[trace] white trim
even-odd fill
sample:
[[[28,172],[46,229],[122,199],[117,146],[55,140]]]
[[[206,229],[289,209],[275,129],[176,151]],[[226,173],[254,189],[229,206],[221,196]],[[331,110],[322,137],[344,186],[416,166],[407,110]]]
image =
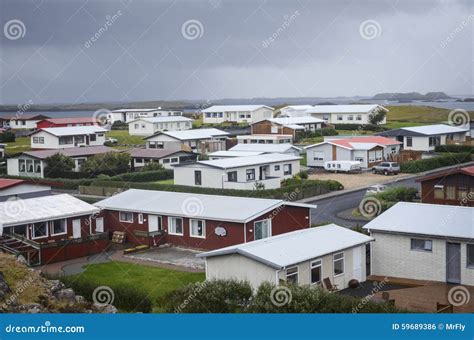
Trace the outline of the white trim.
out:
[[[134,212],[123,211],[119,211],[119,222],[132,223],[134,222]],[[127,214],[130,213],[132,217],[131,221],[129,220],[122,220],[122,215],[120,214],[125,213]]]
[[[206,237],[206,221],[202,219],[189,219],[189,233],[190,237],[195,238],[205,239]],[[192,221],[201,221],[202,223],[202,236],[194,235],[192,233]]]
[[[322,258],[319,258],[311,261],[310,260],[309,269],[309,279],[310,285],[322,284],[323,274],[323,263]],[[318,282],[312,282],[312,269],[318,267],[320,268],[320,281]],[[314,265],[315,262],[319,262],[319,265]]]
[[[344,251],[342,251],[333,254],[333,267],[332,265],[333,272],[332,274],[334,278],[337,277],[344,275],[345,271],[345,256]],[[342,258],[337,260],[338,261],[342,259],[343,269],[342,268],[342,273],[336,274],[335,273],[335,268],[334,264],[336,260],[335,261],[335,256],[341,254],[342,254]]]
[[[143,213],[138,213],[138,222],[139,224],[143,224],[144,222],[144,218]]]
[[[57,219],[50,221],[50,225],[51,231],[50,236],[55,236],[67,234],[67,219]],[[65,221],[65,225],[64,232],[58,233],[54,233],[54,221],[58,221],[57,220],[61,221]]]
[[[268,221],[268,224],[269,232],[267,237],[259,238],[262,239],[267,238],[272,236],[272,219],[268,218],[266,219],[258,220],[254,222],[254,229],[253,227],[254,233],[254,240],[258,240],[256,238],[256,224],[260,222]]]
[[[296,273],[291,274],[290,277],[296,275],[297,278],[296,283],[297,284],[299,284],[299,267],[296,265],[289,267],[285,269],[285,278],[288,283],[288,270],[295,268],[296,268]]]
[[[183,218],[180,217],[168,216],[168,233],[169,235],[184,236],[184,223]],[[172,219],[180,219],[181,221],[182,233],[175,233],[171,232],[171,225],[170,220]]]
[[[36,239],[45,238],[49,237],[49,221],[45,221],[43,222],[36,222],[31,224],[31,232],[32,240]],[[33,226],[37,223],[44,223],[46,226],[46,235],[41,236],[37,237],[35,235],[35,226]]]

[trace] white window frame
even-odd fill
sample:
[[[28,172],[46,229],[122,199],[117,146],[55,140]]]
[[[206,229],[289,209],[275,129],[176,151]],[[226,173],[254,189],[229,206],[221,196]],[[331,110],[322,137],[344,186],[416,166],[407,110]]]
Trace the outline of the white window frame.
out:
[[[470,269],[474,269],[474,262],[470,265],[469,266],[468,259],[470,254],[471,256],[471,251],[474,256],[474,244],[468,243],[466,245],[466,268]],[[469,250],[470,249],[472,250]]]
[[[57,220],[50,221],[51,235],[51,236],[55,236],[67,234],[67,219],[58,219],[59,221],[63,221],[64,223],[64,232],[58,233],[54,233],[54,222]]]
[[[259,223],[267,221],[268,223],[268,228],[269,230],[268,235],[267,237],[259,238],[260,239],[264,239],[272,236],[272,219],[263,219],[254,222],[254,240],[258,240],[255,238],[256,232],[256,227],[257,223]]]
[[[410,249],[411,251],[428,252],[428,253],[433,252],[433,240],[429,239],[419,238],[410,238]],[[414,248],[413,245],[413,241],[423,241],[425,244],[423,249],[419,248]],[[430,248],[426,248],[426,243],[430,244]]]
[[[120,222],[133,223],[134,219],[133,212],[121,211],[119,211],[119,220]],[[131,220],[123,220],[122,217],[122,213],[127,214],[131,214],[132,217]]]
[[[288,267],[285,271],[285,277],[287,282],[288,282],[288,278],[296,275],[296,284],[299,284],[299,270],[298,266],[291,266],[293,267]],[[296,268],[296,272],[294,273],[288,274],[288,271]]]
[[[197,238],[205,239],[206,237],[206,221],[201,219],[189,219],[189,231],[190,237]],[[192,228],[193,222],[202,222],[202,236],[193,234],[193,226]]]
[[[139,224],[143,224],[144,222],[144,217],[142,213],[139,213],[138,216],[138,222]]]
[[[38,237],[35,234],[35,226],[33,225],[37,224],[35,223],[31,224],[31,232],[32,240],[36,239],[45,238],[49,237],[49,222],[44,222],[46,226],[46,234]],[[37,223],[41,223],[42,222],[37,222]]]
[[[184,234],[184,223],[183,218],[169,216],[168,219],[168,234],[170,235],[183,236]],[[181,220],[182,233],[176,233],[176,223],[172,224],[171,221],[174,220],[179,220],[177,219]],[[175,232],[172,232],[172,225],[174,225]]]
[[[345,271],[345,257],[344,252],[338,252],[333,255],[333,277],[337,277],[343,275],[344,275]],[[335,262],[337,261],[341,261],[342,259],[342,273],[336,274],[335,273]],[[342,253],[342,257],[338,259],[336,259],[336,256],[341,255]]]
[[[323,266],[322,259],[317,259],[310,262],[309,280],[311,285],[321,284],[322,283],[323,273]],[[316,282],[312,282],[312,269],[319,267],[320,269],[320,281]]]

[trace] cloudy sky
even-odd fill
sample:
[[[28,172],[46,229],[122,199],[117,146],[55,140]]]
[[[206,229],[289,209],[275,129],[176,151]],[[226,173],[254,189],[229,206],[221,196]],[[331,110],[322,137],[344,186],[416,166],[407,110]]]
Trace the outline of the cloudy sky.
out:
[[[444,91],[450,94],[473,95],[474,6],[472,1],[437,0],[382,1],[316,0],[310,1],[298,0],[201,0],[186,1],[148,0],[0,0],[0,15],[0,103],[68,103],[120,101],[240,98],[269,97],[325,97],[371,95],[381,92]]]

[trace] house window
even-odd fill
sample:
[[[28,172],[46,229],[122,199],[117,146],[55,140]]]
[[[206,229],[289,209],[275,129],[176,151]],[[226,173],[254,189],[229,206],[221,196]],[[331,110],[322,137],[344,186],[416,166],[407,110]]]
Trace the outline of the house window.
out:
[[[194,177],[195,185],[202,185],[202,176],[201,171],[197,170],[195,171],[194,172]]]
[[[406,145],[407,147],[411,147],[413,146],[413,142],[412,137],[406,137]]]
[[[446,199],[451,200],[455,200],[456,198],[456,187],[452,186],[446,186]]]
[[[131,212],[120,212],[119,215],[119,221],[122,222],[133,223],[133,213]]]
[[[354,157],[355,161],[362,162],[364,162],[364,158],[362,157],[355,157],[355,159]]]
[[[298,282],[298,267],[295,266],[295,267],[288,268],[286,271],[286,280],[288,283],[297,284]]]
[[[176,157],[172,157],[174,158],[171,158],[171,163],[178,163],[179,161],[180,160]]]
[[[284,171],[284,175],[291,175],[292,173],[292,164],[284,164],[283,171]]]
[[[19,172],[26,172],[26,161],[21,159],[19,161]]]
[[[41,173],[41,162],[39,160],[35,160],[34,163],[34,172],[37,173]]]
[[[143,224],[144,220],[144,217],[142,213],[139,213],[138,216],[138,222],[139,224]]]
[[[333,268],[334,276],[340,275],[344,273],[344,253],[342,252],[340,253],[338,253],[333,256],[333,262],[334,270]]]
[[[84,135],[77,135],[79,136],[75,136],[75,143],[84,143],[85,140]]]
[[[343,119],[343,115],[337,115],[337,119],[338,121],[342,121]]]
[[[190,236],[192,237],[205,238],[205,221],[203,220],[197,220],[191,219],[190,222]]]
[[[227,173],[228,181],[229,182],[237,182],[237,172],[235,171],[231,171],[233,172],[229,172]]]
[[[33,137],[33,143],[38,144],[44,144],[44,137]]]
[[[264,220],[258,221],[254,223],[254,230],[255,240],[266,238],[271,236],[271,219],[268,219]]]
[[[348,115],[348,120],[352,121],[354,119],[353,115]]]
[[[312,262],[311,261],[310,266],[311,284],[316,284],[321,282],[322,274],[322,260],[316,260]]]
[[[53,235],[65,234],[66,232],[66,219],[62,219],[60,220],[54,220],[52,223],[52,235],[55,236]]]
[[[422,239],[411,239],[411,250],[424,251],[432,251],[432,240]]]
[[[33,234],[32,238],[34,239],[39,238],[46,237],[48,236],[47,223],[48,222],[40,222],[38,223],[34,223],[33,226]]]
[[[71,136],[61,136],[63,137],[59,137],[59,144],[62,145],[69,144],[73,144],[73,137]]]
[[[474,268],[474,244],[466,244],[466,248],[467,256],[466,263],[467,267],[472,268]]]
[[[19,226],[15,226],[14,229],[14,233],[21,236],[27,237],[27,225],[21,225]]]
[[[280,167],[281,169],[280,165],[275,165],[274,167],[274,171],[280,171]]]
[[[435,146],[440,145],[441,141],[439,136],[435,137],[429,137],[429,146]]]
[[[255,180],[255,169],[247,169],[246,172],[246,180],[248,181]]]
[[[27,167],[27,172],[32,173],[34,172],[34,165],[33,160],[28,160],[26,161]]]
[[[444,199],[444,186],[442,185],[435,185],[434,188],[434,198],[437,199]]]
[[[170,163],[170,159],[168,157],[167,159],[163,159],[163,164],[167,164]]]
[[[458,187],[458,199],[463,200],[461,199],[465,199],[468,195],[468,191],[466,187]]]
[[[95,142],[97,139],[97,138],[96,134],[91,134],[89,137],[91,142]]]
[[[356,116],[356,120],[361,121],[362,119],[362,114],[361,116],[360,114]]]
[[[182,236],[183,234],[183,220],[180,218],[173,217],[169,217],[168,220],[168,222],[169,234],[174,235],[178,235]]]

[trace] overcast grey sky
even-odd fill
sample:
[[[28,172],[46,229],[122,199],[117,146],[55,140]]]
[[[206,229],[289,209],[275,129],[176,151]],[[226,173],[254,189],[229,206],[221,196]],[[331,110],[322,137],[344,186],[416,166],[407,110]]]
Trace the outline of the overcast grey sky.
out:
[[[473,94],[474,1],[449,0],[371,1],[327,0],[323,1],[267,0],[246,1],[206,0],[199,1],[103,0],[1,0],[0,63],[0,103],[70,103],[116,101],[199,99],[270,97],[321,97],[371,95],[381,92],[444,91],[450,94]]]

